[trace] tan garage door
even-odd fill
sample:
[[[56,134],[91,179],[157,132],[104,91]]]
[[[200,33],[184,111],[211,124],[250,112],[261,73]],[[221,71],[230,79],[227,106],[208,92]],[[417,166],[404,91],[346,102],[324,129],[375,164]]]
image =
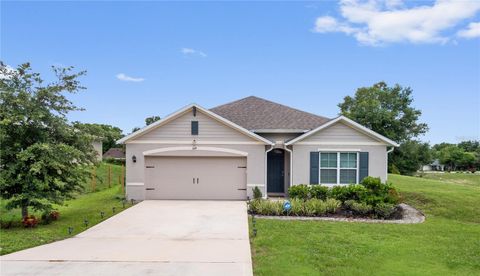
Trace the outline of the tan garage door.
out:
[[[228,200],[241,200],[246,199],[246,158],[232,157],[146,157],[145,162],[145,173],[146,199],[205,199]]]

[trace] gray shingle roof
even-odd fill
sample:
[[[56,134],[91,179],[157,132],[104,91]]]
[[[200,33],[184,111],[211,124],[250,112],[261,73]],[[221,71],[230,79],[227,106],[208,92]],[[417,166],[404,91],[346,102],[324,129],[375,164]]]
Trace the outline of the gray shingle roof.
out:
[[[251,131],[256,130],[280,129],[287,130],[311,130],[325,123],[331,119],[316,115],[263,99],[254,96],[250,96],[236,101],[215,107],[209,110]]]
[[[111,148],[103,154],[103,158],[109,158],[120,159],[124,159],[125,157],[125,153],[122,148]]]

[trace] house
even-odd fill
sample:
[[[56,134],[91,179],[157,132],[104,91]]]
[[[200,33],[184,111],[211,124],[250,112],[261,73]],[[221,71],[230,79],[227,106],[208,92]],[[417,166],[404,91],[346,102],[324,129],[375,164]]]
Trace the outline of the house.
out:
[[[439,163],[441,162],[437,159],[435,159],[431,164],[423,165],[421,169],[423,171],[444,171],[445,165]]]
[[[102,139],[98,138],[92,141],[92,145],[96,153],[96,155],[97,161],[101,161],[102,159],[103,148]]]
[[[108,158],[119,160],[125,160],[125,153],[123,149],[121,148],[110,148],[110,149],[106,151],[103,155],[103,159],[110,159]]]
[[[259,187],[264,196],[284,196],[291,185],[306,184],[345,185],[359,182],[366,176],[380,177],[384,182],[387,178],[388,153],[399,144],[343,116],[330,119],[302,111],[256,97],[252,96],[210,109],[206,109],[196,104],[189,105],[158,121],[122,138],[118,142],[126,145],[126,189],[128,198],[137,200],[150,199],[190,199],[243,200],[252,196],[253,187]]]

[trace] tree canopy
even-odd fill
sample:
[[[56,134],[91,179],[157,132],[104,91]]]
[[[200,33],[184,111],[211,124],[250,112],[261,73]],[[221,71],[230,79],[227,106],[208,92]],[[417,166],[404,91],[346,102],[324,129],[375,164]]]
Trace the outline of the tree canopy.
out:
[[[341,114],[381,134],[398,143],[402,143],[413,139],[427,132],[428,128],[427,124],[418,122],[421,114],[420,110],[416,109],[412,106],[413,100],[412,93],[412,89],[408,87],[403,87],[397,84],[391,88],[384,82],[379,82],[370,87],[363,87],[358,89],[353,97],[346,96],[343,102],[339,104]]]
[[[62,204],[65,199],[71,198],[82,189],[82,184],[89,175],[87,165],[94,164],[96,154],[92,146],[93,136],[79,129],[68,123],[66,116],[70,111],[82,110],[67,99],[66,94],[78,92],[83,89],[78,79],[86,72],[74,72],[72,67],[64,68],[52,67],[56,80],[47,84],[38,73],[33,72],[29,63],[22,64],[12,70],[0,61],[0,143],[2,147],[0,158],[0,196],[4,199],[8,199],[7,208],[22,207],[22,215],[27,216],[29,206],[37,210],[48,210],[52,208],[52,204]]]
[[[421,143],[415,140],[417,137],[427,132],[428,128],[427,124],[418,122],[422,112],[412,106],[413,100],[411,87],[403,87],[397,84],[390,88],[385,82],[379,82],[370,87],[363,87],[356,90],[354,97],[346,96],[341,104],[339,104],[341,114],[394,141],[400,144],[389,157],[393,164],[402,174],[410,174],[416,171],[423,163],[430,159],[429,155],[424,154],[425,149],[429,148],[428,144]]]

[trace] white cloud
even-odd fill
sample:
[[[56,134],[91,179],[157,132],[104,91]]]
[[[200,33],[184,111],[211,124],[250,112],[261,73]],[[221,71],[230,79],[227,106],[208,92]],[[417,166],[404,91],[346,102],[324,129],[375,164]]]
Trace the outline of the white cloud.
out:
[[[471,22],[466,29],[461,30],[456,34],[460,37],[467,38],[471,38],[480,37],[480,22]]]
[[[116,77],[118,80],[132,82],[142,82],[146,79],[142,78],[138,78],[129,76],[123,73],[120,73],[116,75]]]
[[[323,16],[316,19],[314,31],[319,33],[338,32],[353,36],[360,43],[373,46],[399,42],[420,43],[445,43],[449,41],[451,35],[445,34],[463,21],[472,17],[480,10],[480,1],[437,0],[433,5],[424,5],[407,8],[401,0],[372,0],[368,1],[350,0],[341,0],[340,5],[341,20],[330,16]]]
[[[196,55],[202,57],[207,57],[207,56],[204,52],[190,48],[182,48],[181,51],[184,55]]]

